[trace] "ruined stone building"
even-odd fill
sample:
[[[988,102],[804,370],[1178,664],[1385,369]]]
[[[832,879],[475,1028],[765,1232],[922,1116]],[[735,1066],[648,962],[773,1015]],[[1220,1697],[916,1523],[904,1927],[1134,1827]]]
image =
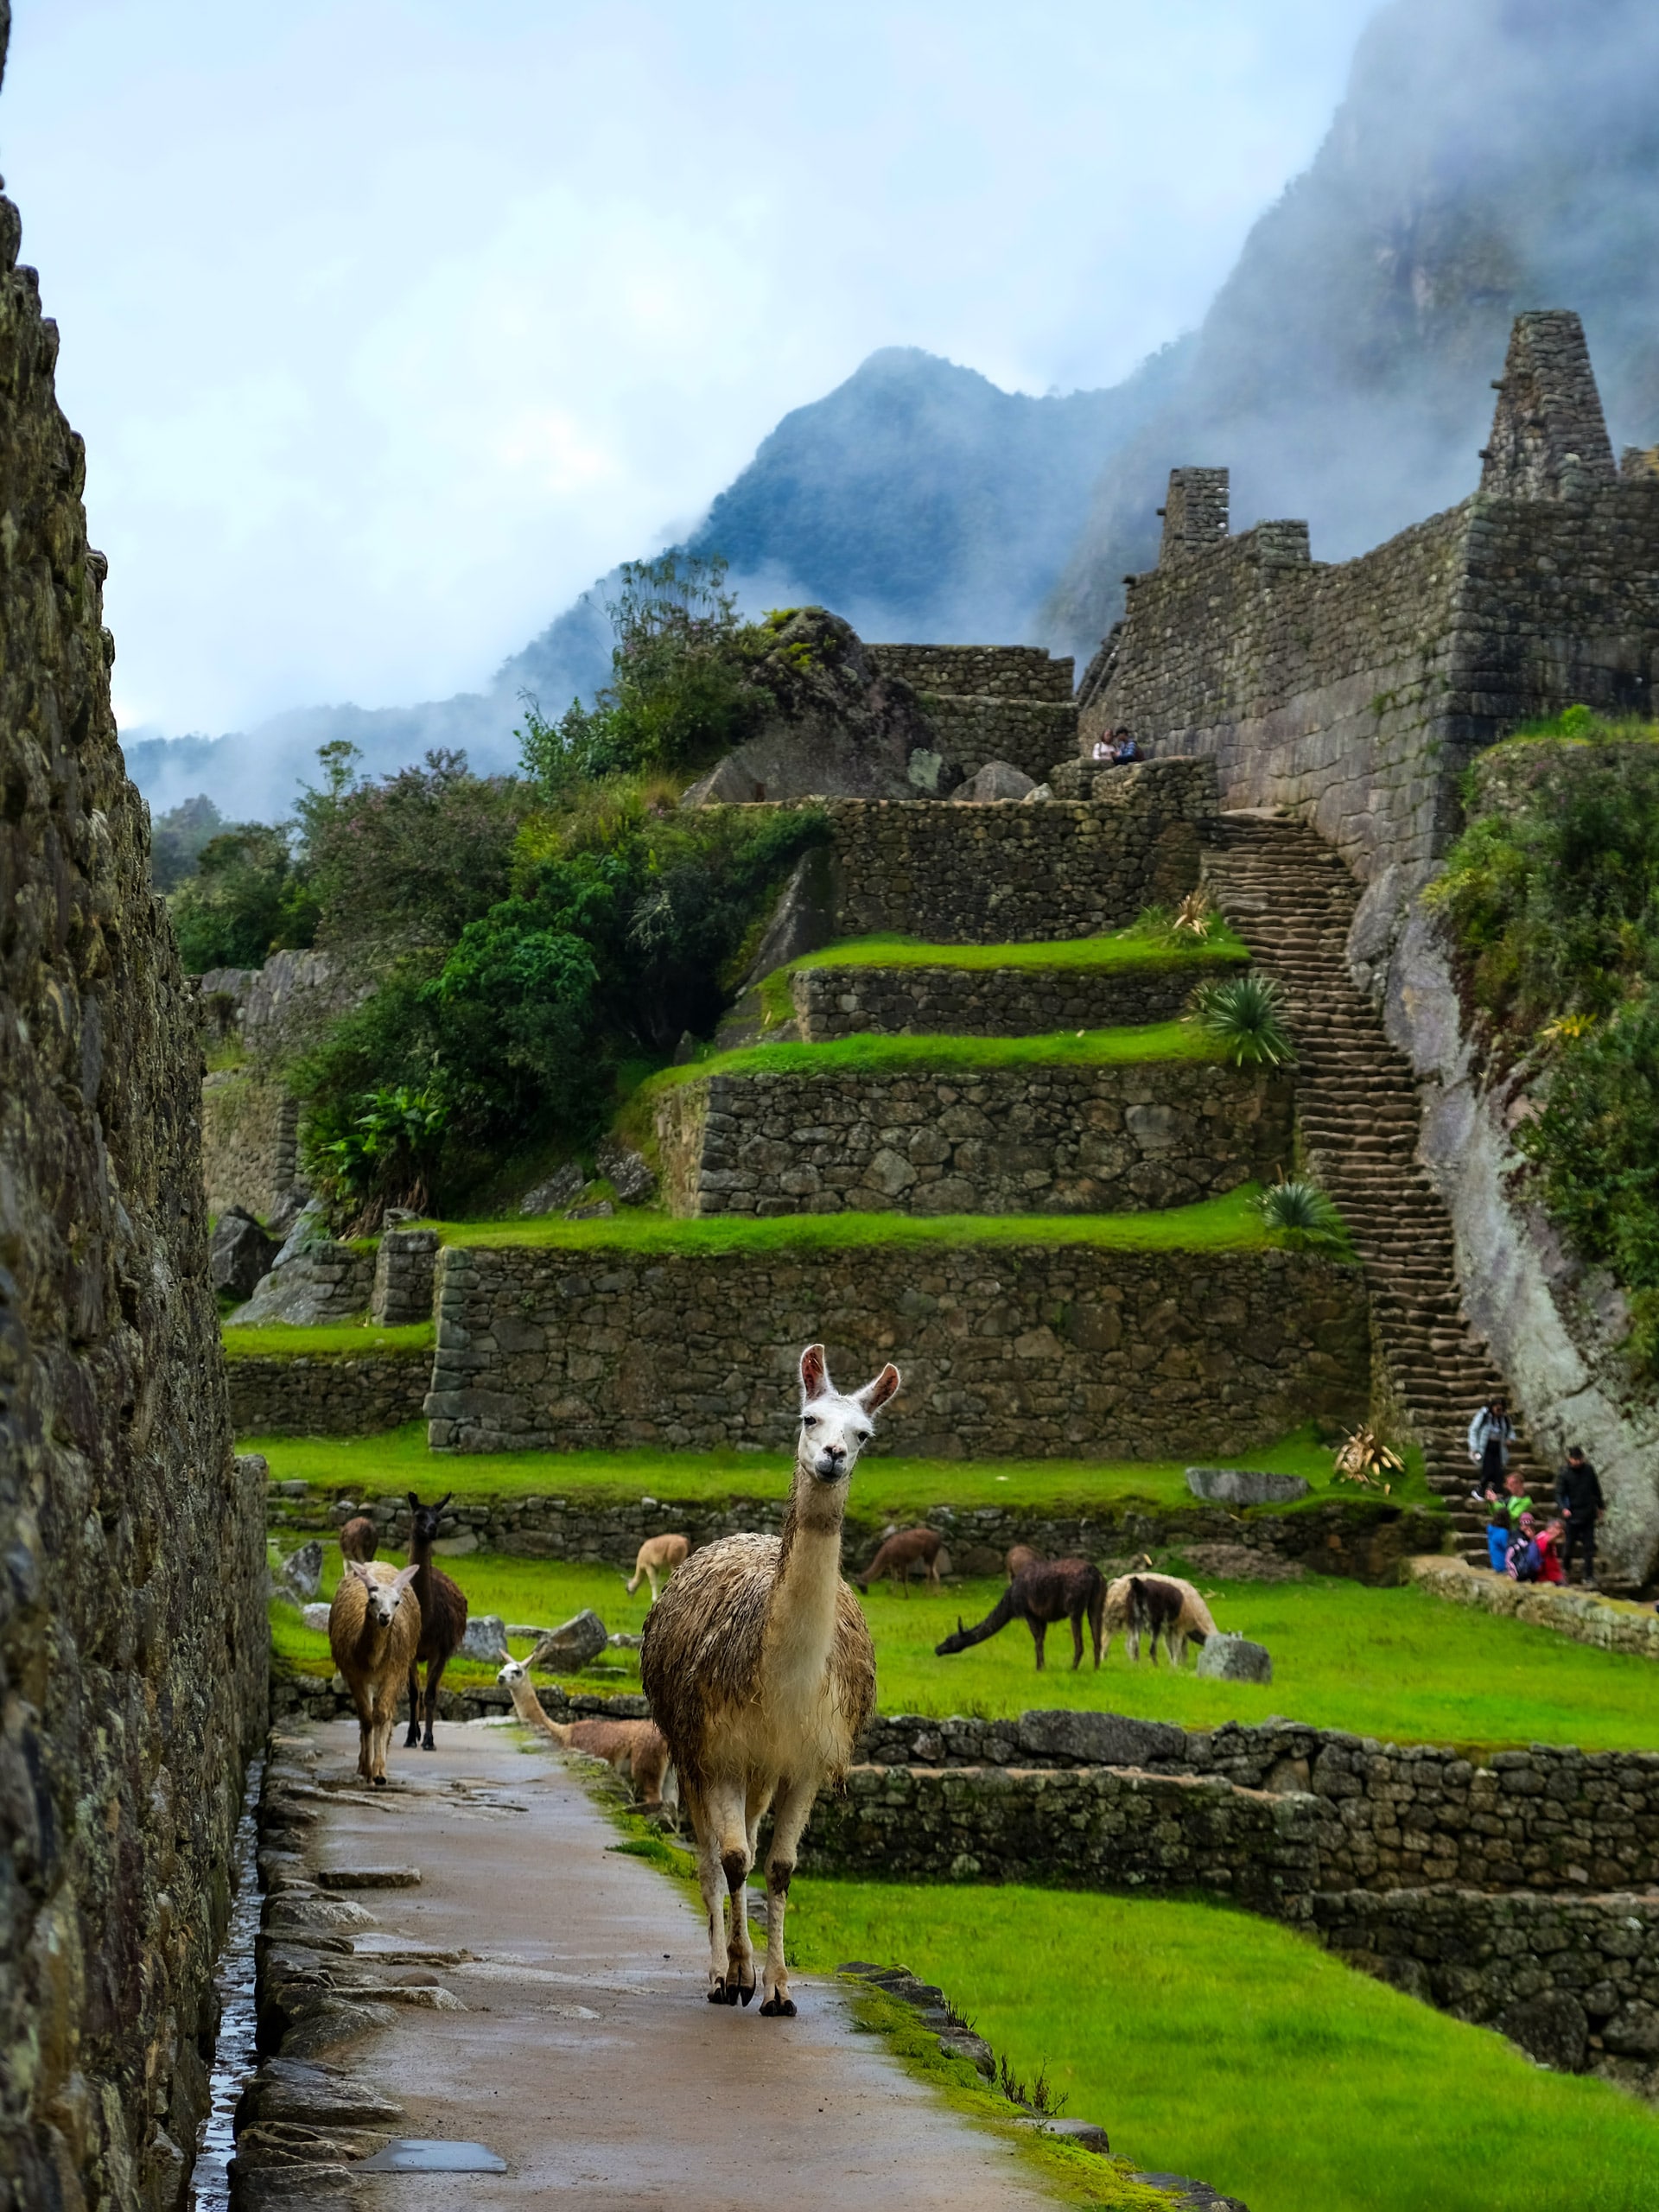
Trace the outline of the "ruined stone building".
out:
[[[113,642],[100,621],[105,559],[86,544],[83,448],[53,395],[57,327],[42,315],[35,270],[17,265],[20,215],[0,200],[0,2204],[15,2212],[86,2207],[168,2212],[183,2202],[217,2023],[211,1971],[228,1913],[232,1839],[265,1699],[262,1463],[234,1459],[207,1253],[200,1154],[201,1048],[169,927],[148,882],[148,817],[122,766],[108,690]]]

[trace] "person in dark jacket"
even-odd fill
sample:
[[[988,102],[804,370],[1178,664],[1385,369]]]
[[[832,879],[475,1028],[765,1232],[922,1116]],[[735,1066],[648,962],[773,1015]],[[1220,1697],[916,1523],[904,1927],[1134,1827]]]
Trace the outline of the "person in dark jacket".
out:
[[[1605,1500],[1596,1471],[1579,1445],[1568,1449],[1566,1463],[1558,1472],[1555,1487],[1556,1502],[1566,1521],[1566,1535],[1561,1556],[1564,1576],[1570,1582],[1571,1567],[1575,1550],[1581,1550],[1584,1557],[1583,1587],[1595,1589],[1596,1527],[1605,1510]]]

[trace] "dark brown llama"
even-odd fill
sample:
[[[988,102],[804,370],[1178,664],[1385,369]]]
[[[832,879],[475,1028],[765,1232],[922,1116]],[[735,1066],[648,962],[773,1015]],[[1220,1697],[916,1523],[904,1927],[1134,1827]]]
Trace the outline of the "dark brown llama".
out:
[[[957,1630],[936,1646],[936,1656],[951,1656],[990,1638],[1014,1618],[1026,1619],[1033,1637],[1037,1671],[1044,1670],[1046,1627],[1064,1618],[1071,1623],[1074,1645],[1073,1670],[1080,1666],[1084,1649],[1082,1622],[1086,1612],[1091,1626],[1095,1666],[1100,1666],[1105,1591],[1101,1573],[1090,1562],[1076,1558],[1052,1561],[1033,1560],[1022,1566],[991,1613],[972,1628],[963,1628],[959,1616]]]
[[[375,1522],[369,1516],[359,1515],[347,1519],[340,1531],[339,1541],[343,1560],[366,1564],[374,1561],[378,1548],[378,1531]]]
[[[413,1586],[421,1608],[422,1636],[409,1670],[410,1722],[404,1748],[435,1749],[434,1729],[440,1683],[446,1665],[462,1643],[467,1618],[467,1602],[457,1583],[432,1564],[432,1552],[444,1510],[454,1493],[427,1507],[411,1491],[407,1494],[412,1516],[408,1563],[418,1570]],[[421,1730],[423,1703],[418,1664],[426,1662],[423,1738]]]
[[[1159,1642],[1163,1639],[1173,1665],[1179,1663],[1175,1656],[1174,1637],[1185,1603],[1185,1592],[1172,1581],[1156,1577],[1133,1576],[1129,1582],[1128,1619],[1132,1656],[1138,1658],[1140,1640],[1143,1634],[1149,1636],[1151,1664],[1156,1667]]]

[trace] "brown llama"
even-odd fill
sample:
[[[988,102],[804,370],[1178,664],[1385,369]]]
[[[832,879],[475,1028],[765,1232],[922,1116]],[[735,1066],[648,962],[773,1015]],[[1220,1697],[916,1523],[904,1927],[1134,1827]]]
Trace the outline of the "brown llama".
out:
[[[821,1785],[845,1776],[855,1740],[875,1707],[875,1653],[861,1608],[840,1575],[842,1530],[852,1468],[873,1431],[873,1417],[900,1386],[893,1365],[849,1397],[834,1391],[821,1344],[802,1353],[800,1427],[791,1495],[780,1535],[735,1535],[694,1553],[645,1618],[641,1663],[643,1685],[674,1760],[696,1841],[710,1942],[709,2002],[747,2005],[756,1987],[746,1901],[760,1821],[770,1805],[774,1821],[766,1872],[769,1911],[761,2011],[767,2017],[794,2017],[782,1942],[789,1889],[799,1840]]]
[[[454,1494],[448,1493],[432,1506],[423,1506],[412,1491],[407,1494],[412,1516],[408,1561],[417,1570],[413,1589],[420,1603],[422,1626],[420,1642],[409,1667],[410,1725],[404,1748],[435,1749],[434,1729],[442,1675],[464,1638],[468,1605],[460,1586],[431,1562],[443,1510]],[[426,1662],[423,1738],[421,1731],[423,1700],[418,1672],[421,1661]]]
[[[1016,1543],[1009,1548],[1006,1555],[1005,1565],[1007,1578],[1011,1583],[1029,1566],[1046,1563],[1045,1555],[1028,1546]]]
[[[690,1538],[683,1534],[667,1534],[647,1539],[639,1547],[632,1575],[624,1585],[628,1594],[632,1595],[643,1578],[648,1582],[652,1605],[658,1601],[659,1576],[665,1584],[674,1571],[683,1565],[690,1550]]]
[[[1105,1589],[1099,1570],[1086,1560],[1073,1558],[1057,1561],[1033,1560],[1022,1566],[991,1613],[972,1628],[964,1628],[959,1616],[957,1630],[935,1647],[937,1656],[952,1656],[990,1638],[1015,1618],[1026,1620],[1034,1638],[1036,1670],[1044,1670],[1046,1629],[1064,1618],[1071,1622],[1074,1644],[1073,1671],[1081,1665],[1084,1646],[1082,1622],[1086,1612],[1091,1625],[1095,1667],[1101,1664],[1102,1630]]]
[[[648,1719],[612,1719],[594,1717],[563,1724],[553,1721],[543,1710],[529,1675],[537,1655],[520,1662],[504,1651],[497,1679],[507,1688],[518,1719],[550,1738],[557,1747],[602,1760],[630,1780],[642,1800],[641,1810],[649,1817],[665,1815],[664,1783],[672,1772],[666,1742],[654,1722]]]
[[[1172,1666],[1183,1666],[1189,1640],[1201,1645],[1217,1631],[1206,1601],[1191,1583],[1175,1575],[1162,1575],[1156,1578],[1181,1592],[1183,1603],[1179,1616],[1163,1637]],[[1132,1660],[1139,1660],[1139,1639],[1130,1620],[1130,1586],[1135,1573],[1152,1565],[1148,1555],[1142,1554],[1131,1573],[1116,1578],[1107,1586],[1104,1612],[1104,1649],[1109,1655],[1113,1635],[1127,1630]]]
[[[862,1573],[854,1578],[860,1590],[867,1592],[873,1581],[890,1575],[907,1599],[911,1569],[920,1565],[928,1585],[936,1591],[941,1587],[941,1575],[950,1571],[950,1560],[940,1533],[923,1525],[887,1535]]]
[[[1128,1603],[1128,1636],[1132,1658],[1138,1660],[1141,1635],[1148,1636],[1151,1665],[1156,1667],[1160,1639],[1164,1640],[1173,1666],[1179,1663],[1174,1656],[1173,1640],[1185,1595],[1173,1582],[1160,1577],[1130,1577]]]
[[[420,1636],[421,1618],[417,1603],[410,1587],[417,1572],[411,1566],[395,1571],[388,1564],[347,1561],[334,1595],[327,1620],[331,1653],[352,1696],[359,1726],[359,1775],[375,1786],[386,1785],[386,1764],[403,1677]]]
[[[378,1534],[375,1522],[369,1516],[359,1515],[349,1518],[340,1528],[339,1541],[343,1560],[366,1564],[373,1561],[378,1549]]]

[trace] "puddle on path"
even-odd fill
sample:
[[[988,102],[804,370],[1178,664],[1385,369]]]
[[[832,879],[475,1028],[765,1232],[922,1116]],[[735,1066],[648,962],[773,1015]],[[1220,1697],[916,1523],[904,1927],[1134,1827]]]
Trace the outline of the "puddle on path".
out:
[[[210,2105],[192,2176],[190,2212],[227,2212],[230,2202],[229,2164],[234,2150],[233,2118],[242,2090],[256,2066],[255,1940],[260,1925],[262,1898],[257,1878],[257,1808],[264,1764],[262,1755],[249,1764],[242,1815],[236,1831],[232,1872],[235,1887],[228,1929],[214,1978],[222,2011],[210,2079]]]

